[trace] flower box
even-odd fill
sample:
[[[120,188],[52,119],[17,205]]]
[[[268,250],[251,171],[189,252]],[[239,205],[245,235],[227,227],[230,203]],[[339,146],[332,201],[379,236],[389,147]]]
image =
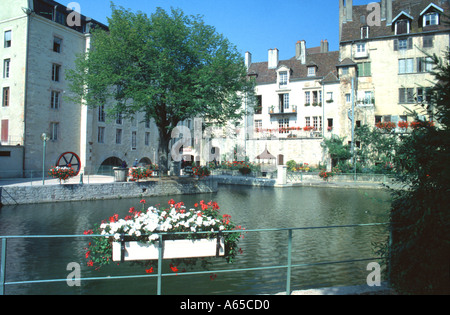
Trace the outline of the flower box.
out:
[[[217,254],[217,247],[218,239],[176,240],[167,240],[163,241],[162,256],[163,259],[193,258],[200,257],[225,256],[224,245],[224,239],[220,237],[219,244],[219,249]],[[124,261],[153,260],[157,260],[159,257],[159,248],[158,244],[147,244],[135,241],[128,242],[124,242]],[[112,242],[112,261],[121,261],[122,255],[122,242]]]

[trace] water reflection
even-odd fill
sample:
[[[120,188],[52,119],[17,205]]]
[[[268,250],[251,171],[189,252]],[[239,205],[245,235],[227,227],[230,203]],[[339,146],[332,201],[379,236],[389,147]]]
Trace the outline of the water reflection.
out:
[[[190,206],[201,200],[214,200],[218,202],[223,214],[230,214],[235,222],[249,229],[281,228],[387,222],[390,196],[386,191],[350,189],[328,189],[313,187],[296,187],[279,189],[259,187],[221,186],[218,193],[197,195],[154,197],[147,200],[147,205],[166,204],[170,198]],[[90,227],[115,213],[122,217],[126,216],[130,207],[140,207],[138,198],[130,199],[28,205],[4,207],[0,210],[0,235],[54,235],[81,234]],[[82,277],[95,277],[111,275],[144,274],[142,267],[124,264],[119,267],[113,265],[98,271],[85,267],[84,250],[87,239],[23,239],[8,241],[7,281],[15,281],[37,279],[65,279],[67,275],[66,266],[71,261],[82,263]],[[293,235],[293,264],[373,257],[372,242],[379,241],[385,237],[386,231],[380,227],[295,231]],[[268,294],[285,291],[285,269],[231,273],[219,273],[214,277],[202,275],[164,277],[162,294]],[[240,243],[243,253],[233,265],[227,265],[222,259],[214,260],[210,270],[285,265],[287,257],[287,231],[248,233]],[[68,287],[65,282],[60,283],[6,286],[6,294],[156,294],[156,278],[96,281],[83,282],[81,287]],[[296,289],[334,285],[348,285],[365,283],[367,263],[344,264],[294,268],[292,272],[292,288]],[[185,283],[189,283],[188,293]]]

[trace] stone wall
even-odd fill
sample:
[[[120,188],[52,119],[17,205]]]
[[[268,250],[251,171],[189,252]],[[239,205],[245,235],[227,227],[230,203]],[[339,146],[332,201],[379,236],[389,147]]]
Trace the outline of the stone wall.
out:
[[[69,184],[38,186],[16,186],[0,187],[3,191],[0,195],[0,202],[5,205],[20,204],[74,201],[111,199],[141,197],[143,198],[155,196],[190,194],[206,193],[217,192],[217,181],[213,180],[181,179],[175,180],[166,180],[138,182],[89,184]]]

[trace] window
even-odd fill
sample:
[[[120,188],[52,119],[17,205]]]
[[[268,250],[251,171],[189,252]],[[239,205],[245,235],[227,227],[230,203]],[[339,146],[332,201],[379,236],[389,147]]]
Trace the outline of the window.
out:
[[[9,78],[10,74],[10,59],[4,59],[3,66],[3,78]]]
[[[399,59],[399,68],[398,72],[399,74],[412,73],[414,72],[414,59],[412,58],[408,58],[406,59]]]
[[[262,112],[262,95],[257,95],[256,98],[256,103],[254,109],[255,114],[261,114]]]
[[[364,103],[365,105],[369,105],[374,104],[374,100],[373,91],[365,91],[364,96]]]
[[[105,122],[105,116],[106,118],[104,107],[104,105],[100,105],[98,108],[98,121],[101,122]]]
[[[104,143],[105,139],[105,127],[98,127],[98,143]]]
[[[431,72],[433,67],[432,60],[432,58],[430,57],[418,57],[417,60],[417,72]]]
[[[133,131],[132,134],[131,144],[131,148],[132,150],[136,150],[137,144],[137,132],[135,131]]]
[[[150,120],[151,119],[147,118],[145,120],[145,128],[150,128]],[[188,128],[191,128],[189,127],[190,121],[190,120],[187,121],[188,125]]]
[[[12,36],[12,31],[10,30],[4,32],[4,48],[6,48],[11,47],[12,43],[11,34]]]
[[[51,123],[50,124],[50,140],[56,141],[57,139],[58,141],[58,137],[59,123],[57,122],[53,122]]]
[[[351,95],[352,94],[348,93],[346,95],[345,93],[346,103],[351,103]]]
[[[310,127],[308,126],[312,126],[311,125],[310,117],[305,117],[305,126]]]
[[[10,89],[9,87],[5,87],[3,88],[2,99],[2,106],[4,107],[8,107],[10,102]]]
[[[8,143],[9,139],[9,120],[5,119],[7,120],[1,120],[1,142],[4,143]]]
[[[433,47],[434,37],[433,35],[428,35],[423,37],[423,48],[431,48]]]
[[[315,116],[313,118],[313,126],[314,130],[319,130],[318,127],[319,129],[318,122],[318,118],[319,117]]]
[[[62,39],[58,38],[59,37],[54,37],[53,46],[53,51],[59,53],[61,53],[62,43]]]
[[[311,103],[311,94],[308,90],[306,93],[305,91],[305,105],[310,105]]]
[[[431,103],[432,91],[430,87],[422,88],[424,87],[420,87],[418,88],[417,89],[417,102],[419,103],[424,103],[422,102]]]
[[[366,47],[365,43],[360,43],[356,44],[357,51],[356,49],[357,54],[361,54],[366,52]]]
[[[279,133],[289,133],[289,131],[287,130],[289,127],[289,119],[285,118],[287,119],[279,119]]]
[[[399,88],[399,102],[400,104],[405,103],[414,103],[414,88]]]
[[[431,12],[433,13],[429,13],[425,15],[424,14],[423,21],[423,27],[428,26],[434,25],[438,25],[439,23],[439,14],[436,12]]]
[[[262,120],[256,120],[254,121],[255,131],[256,129],[258,133],[259,131],[262,127]]]
[[[413,44],[412,39],[413,38],[403,38],[401,39],[394,39],[394,51],[403,50],[407,50],[412,49]]]
[[[145,132],[145,137],[144,142],[146,146],[149,146],[150,142],[150,132]]]
[[[280,113],[284,112],[284,109],[288,109],[289,107],[289,94],[279,94],[279,111]]]
[[[56,91],[52,91],[51,94],[51,109],[59,109],[60,105],[60,92]]]
[[[365,26],[361,27],[361,39],[365,39],[369,38],[369,26]]]
[[[342,67],[342,75],[348,75],[349,73],[349,67]]]
[[[318,93],[317,91],[313,91],[312,94],[313,98],[312,101],[313,105],[318,105]]]
[[[327,102],[329,102],[329,103],[333,101],[333,92],[327,92]]]
[[[365,62],[363,63],[358,63],[358,76],[362,77],[371,76],[371,63],[369,62]]]
[[[327,128],[330,132],[332,130],[333,126],[333,118],[328,118],[327,121]]]
[[[115,143],[117,144],[121,144],[122,142],[122,129],[116,129],[116,138]]]
[[[315,66],[311,66],[309,67],[308,68],[308,76],[315,76],[316,74],[316,68]]]
[[[52,81],[57,82],[61,81],[60,80],[60,76],[61,66],[57,64],[53,64],[52,67]]]
[[[396,35],[404,34],[408,34],[410,29],[410,25],[408,20],[404,19],[403,20],[399,20],[395,25]]]
[[[279,84],[280,86],[284,86],[287,85],[288,77],[287,71],[283,71],[279,73],[279,81],[280,79]]]
[[[116,116],[116,124],[121,125],[123,124],[123,114],[121,113],[117,113]]]

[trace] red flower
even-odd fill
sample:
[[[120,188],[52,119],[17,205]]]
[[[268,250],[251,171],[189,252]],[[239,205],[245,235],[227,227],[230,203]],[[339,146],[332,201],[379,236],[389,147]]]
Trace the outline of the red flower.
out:
[[[210,280],[213,281],[216,277],[217,279],[217,274],[213,274],[211,275],[210,276]]]
[[[172,265],[171,263],[170,266],[170,267],[173,272],[177,273],[179,271],[177,267]]]
[[[153,267],[149,268],[151,269],[147,269],[145,270],[147,274],[152,273],[153,273]]]
[[[146,203],[145,199],[143,199],[139,202],[145,204]]]
[[[175,203],[176,202],[172,199],[168,201],[169,206],[170,205],[174,205]]]
[[[135,210],[134,206],[133,208],[132,206],[129,211],[129,213],[133,213]]]
[[[86,260],[89,256],[91,252],[92,251],[87,251],[85,255]]]
[[[93,266],[93,262],[91,259],[88,263],[87,261],[87,266],[93,267],[91,266]]]
[[[84,235],[86,235],[93,234],[93,230],[91,228],[90,230],[86,230],[84,231]]]

